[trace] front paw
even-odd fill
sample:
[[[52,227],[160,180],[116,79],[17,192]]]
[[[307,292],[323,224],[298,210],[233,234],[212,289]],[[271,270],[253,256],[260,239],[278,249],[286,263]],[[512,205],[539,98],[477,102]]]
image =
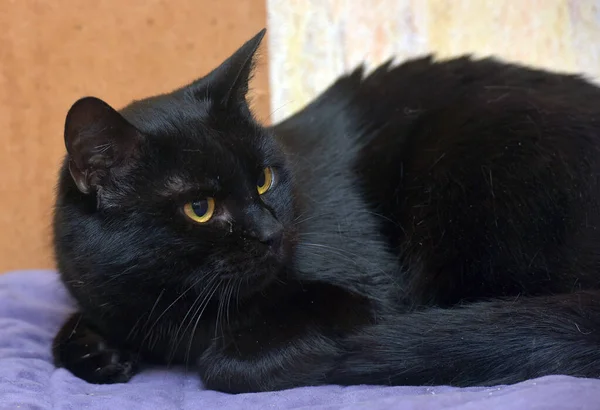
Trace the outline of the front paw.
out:
[[[64,367],[78,377],[91,383],[102,384],[123,383],[129,381],[136,371],[136,358],[131,352],[112,346],[99,334],[88,325],[80,314],[74,314],[63,326],[55,338],[53,346],[54,363],[59,367]]]

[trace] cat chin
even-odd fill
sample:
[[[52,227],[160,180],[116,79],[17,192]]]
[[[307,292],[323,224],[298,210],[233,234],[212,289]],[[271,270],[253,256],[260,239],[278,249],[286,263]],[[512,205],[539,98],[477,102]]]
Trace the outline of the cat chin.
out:
[[[237,276],[237,280],[241,280],[245,284],[242,288],[241,293],[241,297],[250,296],[263,290],[270,285],[277,281],[282,282],[291,262],[291,248],[288,246],[282,248],[277,254],[267,255],[261,262],[253,266],[253,268]]]
[[[249,275],[237,275],[233,274],[222,277],[224,282],[228,282],[239,284],[239,292],[237,296],[240,300],[248,298],[262,291],[280,279],[279,279],[282,274],[283,269],[279,270],[273,269],[257,269],[256,273]]]

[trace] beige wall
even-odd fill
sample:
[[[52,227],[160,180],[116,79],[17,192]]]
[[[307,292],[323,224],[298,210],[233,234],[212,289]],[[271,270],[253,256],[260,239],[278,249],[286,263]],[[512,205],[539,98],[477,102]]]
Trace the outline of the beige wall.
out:
[[[366,60],[371,67],[393,56],[400,60],[432,52],[441,58],[467,53],[484,56],[493,54],[507,59],[559,70],[584,72],[597,79],[600,75],[600,0],[267,0],[270,37],[271,85],[273,120],[281,119],[302,107],[337,76]]]
[[[59,160],[64,153],[63,136],[64,117],[70,105],[81,96],[91,94],[102,98],[116,107],[122,106],[132,99],[170,90],[204,74],[265,25],[266,14],[263,0],[182,0],[172,1],[144,0],[47,1],[24,0],[14,1],[2,0],[0,13],[0,136],[2,143],[0,161],[0,270],[52,267],[49,230],[53,192]],[[268,115],[267,71],[264,63],[254,82],[256,107],[262,118]]]

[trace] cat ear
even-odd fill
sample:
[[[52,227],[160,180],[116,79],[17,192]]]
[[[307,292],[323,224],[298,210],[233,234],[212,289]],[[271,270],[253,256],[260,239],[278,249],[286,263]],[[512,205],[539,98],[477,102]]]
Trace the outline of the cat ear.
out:
[[[248,90],[248,85],[254,65],[254,57],[267,30],[263,29],[244,44],[218,67],[209,74],[192,85],[193,89],[198,86],[202,88],[195,90],[196,95],[200,97],[206,94],[206,87],[208,87],[208,93],[217,99],[222,105],[226,107],[233,103],[239,103],[244,101]]]
[[[111,172],[125,169],[134,159],[143,135],[119,113],[102,100],[94,97],[85,97],[74,103],[67,115],[65,125],[65,143],[69,159],[69,170],[79,190],[84,193],[89,193],[92,189],[96,189],[104,183]]]

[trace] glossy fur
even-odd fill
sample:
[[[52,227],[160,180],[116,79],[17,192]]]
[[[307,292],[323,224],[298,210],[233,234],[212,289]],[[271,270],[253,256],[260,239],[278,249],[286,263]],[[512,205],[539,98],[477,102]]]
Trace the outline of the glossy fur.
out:
[[[485,385],[514,382],[545,374],[600,377],[599,206],[600,89],[578,77],[551,73],[485,59],[460,58],[438,63],[428,57],[393,66],[388,64],[365,76],[361,69],[341,78],[304,110],[270,129],[255,123],[244,99],[253,56],[261,33],[209,75],[175,92],[132,103],[119,114],[101,101],[87,98],[76,103],[68,115],[65,134],[68,154],[60,176],[54,225],[57,258],[62,278],[81,309],[58,334],[54,347],[55,361],[91,383],[126,382],[144,362],[181,363],[196,367],[207,387],[230,392],[264,391],[319,384],[424,384]],[[221,217],[206,225],[193,224],[180,213],[184,202],[208,195],[215,196]],[[273,166],[277,175],[275,188],[259,197],[255,181],[264,166]],[[263,238],[274,225],[283,228],[282,245],[264,242]]]

